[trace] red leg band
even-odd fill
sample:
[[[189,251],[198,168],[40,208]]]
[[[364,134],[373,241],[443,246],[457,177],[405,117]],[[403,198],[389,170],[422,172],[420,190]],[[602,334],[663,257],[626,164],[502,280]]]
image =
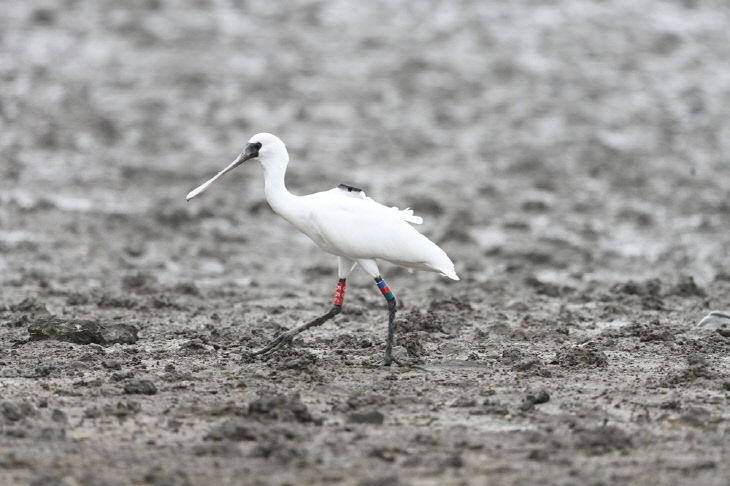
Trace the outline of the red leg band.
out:
[[[345,290],[346,283],[342,281],[341,281],[337,283],[336,293],[335,291],[334,302],[332,303],[336,306],[341,306],[343,305]]]

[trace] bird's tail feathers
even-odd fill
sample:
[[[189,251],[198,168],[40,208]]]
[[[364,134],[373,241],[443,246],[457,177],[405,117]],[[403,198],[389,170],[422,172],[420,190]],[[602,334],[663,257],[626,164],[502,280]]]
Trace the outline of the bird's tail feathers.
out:
[[[460,280],[460,278],[456,273],[456,272],[452,270],[453,271],[447,272],[449,273],[443,272],[441,274],[453,280],[458,281]]]
[[[442,250],[442,256],[443,260],[437,265],[433,267],[434,270],[442,275],[454,280],[458,281],[460,279],[455,270],[455,267],[453,263],[446,254]]]
[[[406,208],[405,210],[401,210],[397,207],[394,206],[391,208],[399,213],[403,220],[415,224],[423,224],[423,218],[419,216],[414,216],[414,211],[410,208]]]

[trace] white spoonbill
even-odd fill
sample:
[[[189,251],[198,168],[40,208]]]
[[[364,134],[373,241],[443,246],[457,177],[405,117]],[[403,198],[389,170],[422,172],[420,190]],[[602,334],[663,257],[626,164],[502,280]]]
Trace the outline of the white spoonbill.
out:
[[[254,354],[267,354],[292,341],[295,336],[308,328],[321,325],[341,312],[343,303],[346,280],[353,269],[358,265],[373,278],[388,304],[389,311],[388,332],[384,364],[390,365],[395,326],[396,299],[381,275],[375,259],[381,259],[400,266],[437,273],[455,280],[459,280],[451,260],[443,250],[412,227],[410,223],[421,224],[422,218],[413,215],[413,211],[384,206],[365,195],[362,190],[342,184],[333,189],[304,196],[294,196],[285,187],[285,173],[290,158],[285,145],[278,137],[268,133],[260,133],[253,136],[237,158],[212,178],[188,194],[187,201],[202,193],[214,182],[249,159],[257,159],[263,165],[266,200],[274,211],[310,238],[323,250],[338,257],[338,282],[332,308],[324,315],[280,335],[267,346]]]

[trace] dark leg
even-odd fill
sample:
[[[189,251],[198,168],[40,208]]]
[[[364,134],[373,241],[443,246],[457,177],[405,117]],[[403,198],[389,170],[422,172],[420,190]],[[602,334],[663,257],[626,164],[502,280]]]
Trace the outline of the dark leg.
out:
[[[396,310],[396,299],[388,301],[389,311],[389,315],[388,334],[386,348],[385,365],[390,365],[393,359],[392,356],[392,348],[394,337],[395,332],[397,328],[397,325],[395,321]]]
[[[341,312],[344,298],[344,292],[346,279],[341,278],[338,283],[333,305],[328,312],[304,324],[289,331],[283,333],[276,337],[270,344],[263,348],[252,353],[254,355],[266,355],[274,352],[284,345],[290,345],[296,335],[312,327],[315,327],[323,324]]]
[[[380,277],[376,277],[375,280],[378,286],[388,303],[389,316],[385,358],[384,364],[387,366],[391,364],[393,360],[392,355],[392,349],[395,333],[397,326],[395,320],[397,305],[395,297],[385,281]]]

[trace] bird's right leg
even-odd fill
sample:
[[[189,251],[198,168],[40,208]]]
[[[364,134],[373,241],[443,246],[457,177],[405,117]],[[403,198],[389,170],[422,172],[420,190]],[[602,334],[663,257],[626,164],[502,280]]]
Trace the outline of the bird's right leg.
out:
[[[291,330],[283,333],[276,337],[270,344],[263,348],[252,353],[254,355],[267,355],[277,350],[284,345],[290,345],[296,335],[312,327],[315,327],[323,324],[341,312],[343,303],[346,283],[346,279],[355,267],[357,263],[344,257],[339,257],[338,266],[338,273],[339,279],[336,290],[332,307],[324,314],[314,319]]]

